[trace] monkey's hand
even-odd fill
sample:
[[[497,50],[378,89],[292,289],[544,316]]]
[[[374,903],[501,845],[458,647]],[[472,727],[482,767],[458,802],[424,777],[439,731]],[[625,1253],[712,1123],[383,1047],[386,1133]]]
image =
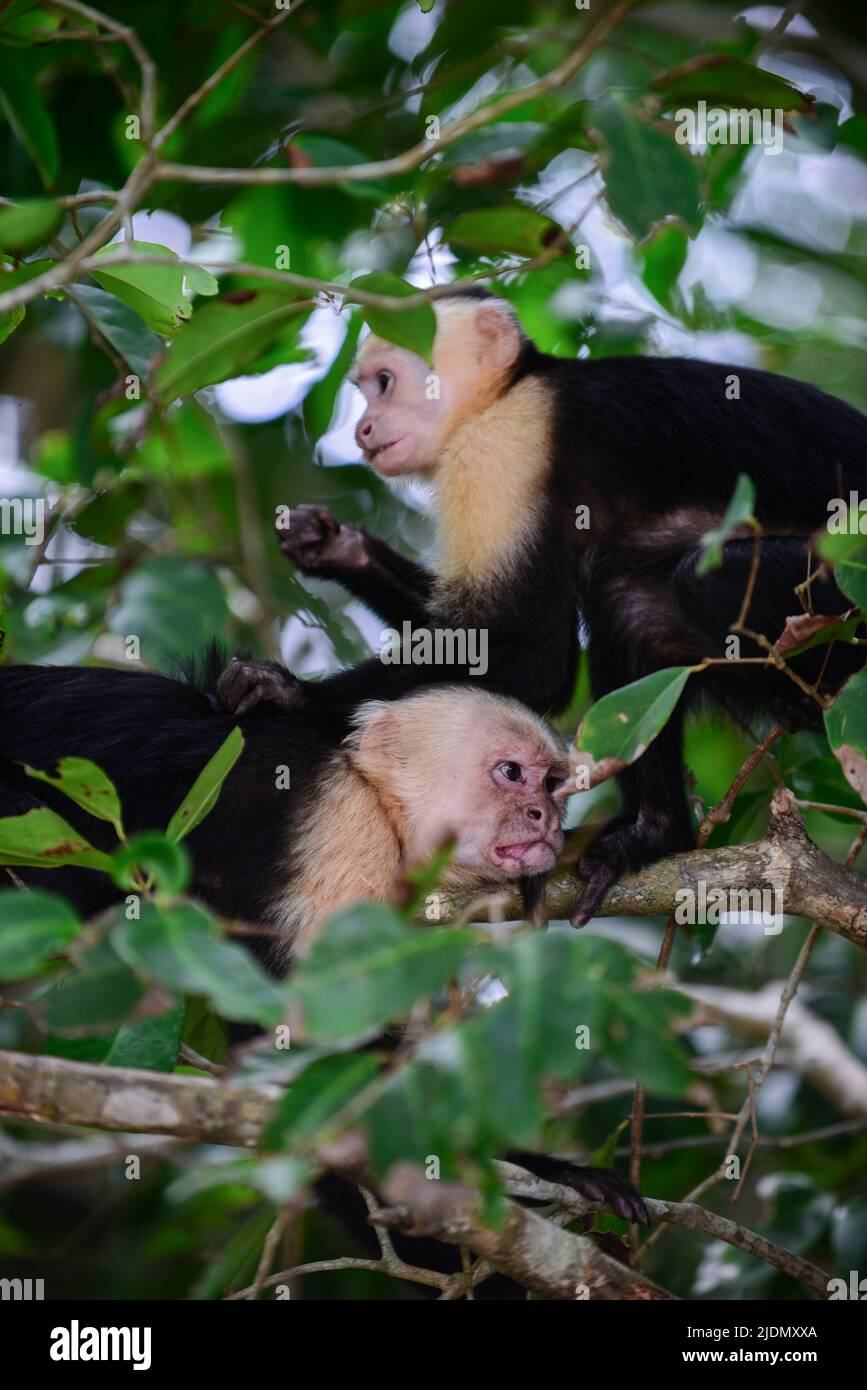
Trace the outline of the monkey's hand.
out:
[[[217,681],[217,696],[224,710],[240,717],[259,703],[272,703],[287,711],[299,710],[305,702],[304,683],[279,664],[271,661],[254,662],[234,656]]]
[[[359,528],[338,523],[327,508],[311,504],[302,504],[291,509],[288,529],[277,526],[276,533],[280,550],[304,573],[327,575],[331,571],[338,572],[367,565],[371,558],[365,533]]]
[[[634,872],[666,855],[693,847],[692,833],[684,829],[678,835],[665,815],[644,809],[637,820],[621,817],[610,822],[590,844],[578,862],[578,872],[586,881],[584,891],[570,918],[572,926],[582,927],[598,912],[609,889],[625,873]]]
[[[618,1176],[611,1169],[581,1166],[564,1159],[520,1151],[505,1154],[507,1161],[522,1167],[539,1178],[572,1189],[585,1199],[599,1204],[624,1220],[645,1225],[649,1224],[648,1212],[640,1194],[631,1182]]]

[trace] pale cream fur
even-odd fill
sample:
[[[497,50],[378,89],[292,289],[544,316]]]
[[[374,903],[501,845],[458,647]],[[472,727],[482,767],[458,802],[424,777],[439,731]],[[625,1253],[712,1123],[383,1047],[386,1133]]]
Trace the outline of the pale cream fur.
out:
[[[461,831],[445,886],[501,881],[493,867],[481,871],[493,826],[479,815],[480,791],[488,765],[500,758],[519,757],[549,765],[558,777],[568,772],[563,746],[544,721],[516,701],[464,687],[439,687],[392,702],[368,702],[355,714],[355,727],[323,777],[313,814],[287,851],[290,879],[272,908],[272,920],[296,956],[306,953],[325,917],[362,897],[398,902],[408,869],[425,861],[446,840]]]

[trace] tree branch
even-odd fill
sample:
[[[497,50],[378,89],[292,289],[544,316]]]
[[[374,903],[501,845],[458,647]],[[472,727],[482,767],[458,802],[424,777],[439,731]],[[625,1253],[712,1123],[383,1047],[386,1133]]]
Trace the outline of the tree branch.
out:
[[[778,788],[770,803],[770,822],[764,839],[746,845],[694,850],[660,860],[640,872],[626,876],[609,890],[598,915],[668,916],[679,906],[678,893],[705,883],[708,895],[714,890],[753,890],[769,882],[780,889],[784,913],[820,922],[862,949],[867,949],[867,882],[833,860],[810,839],[792,793]],[[572,871],[553,875],[546,890],[546,909],[550,919],[565,918],[581,894],[581,881]],[[443,893],[440,898],[439,922],[453,920],[467,910],[457,896]],[[505,916],[522,917],[522,909],[516,894],[502,895]],[[485,920],[486,908],[476,904],[468,911],[467,920]]]

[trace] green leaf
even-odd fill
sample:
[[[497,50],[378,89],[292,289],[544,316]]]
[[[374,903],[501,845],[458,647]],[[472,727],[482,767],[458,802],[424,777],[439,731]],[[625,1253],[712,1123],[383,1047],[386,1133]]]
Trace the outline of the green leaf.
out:
[[[144,900],[139,921],[123,921],[113,929],[111,940],[118,953],[129,966],[151,978],[175,994],[192,994],[205,997],[219,1014],[231,1020],[256,1022],[265,1028],[275,1026],[284,1015],[285,991],[264,974],[247,951],[223,938],[207,913],[193,903],[182,903],[168,907]]]
[[[577,742],[580,749],[589,752],[598,763],[609,759],[617,765],[613,771],[636,761],[665,725],[675,708],[693,668],[685,666],[675,666],[655,672],[603,697],[590,708],[580,728]]]
[[[16,205],[0,207],[0,248],[18,255],[46,244],[60,227],[64,217],[63,209],[55,202],[45,199],[34,199]]]
[[[814,104],[814,98],[774,72],[756,66],[741,59],[721,54],[714,54],[689,60],[655,78],[651,84],[665,109],[678,105],[692,106],[702,99],[712,106],[724,108],[753,108],[789,111],[808,111]]]
[[[145,1069],[168,1073],[172,1071],[178,1058],[185,1013],[184,1005],[180,1005],[162,1014],[123,1025],[118,1032],[105,1059],[107,1065]]]
[[[152,361],[164,351],[162,340],[145,327],[141,317],[118,297],[94,286],[78,284],[75,288],[76,301],[81,303],[95,321],[100,331],[139,378],[143,381],[147,379]]]
[[[244,750],[244,738],[240,728],[235,727],[217,751],[207,763],[169,822],[166,833],[169,840],[179,842],[206,817],[218,800],[224,781]]]
[[[373,332],[383,339],[418,355],[427,363],[431,364],[436,325],[436,317],[432,306],[428,303],[408,310],[382,310],[363,307],[363,316]],[[354,278],[352,288],[393,297],[403,297],[418,294],[419,290],[391,272],[377,271]]]
[[[267,1149],[280,1148],[289,1140],[310,1137],[337,1114],[379,1074],[382,1064],[372,1052],[356,1054],[341,1054],[317,1058],[296,1077],[284,1094],[265,1131],[263,1146]]]
[[[448,241],[477,251],[494,255],[512,254],[534,258],[550,247],[560,237],[567,246],[562,229],[557,223],[530,208],[518,206],[480,209],[460,214],[446,228],[444,234]]]
[[[696,573],[702,575],[721,565],[723,555],[723,546],[736,530],[746,525],[754,525],[755,487],[748,475],[742,473],[738,477],[733,494],[725,513],[719,525],[703,535],[700,542],[702,552],[696,566]]]
[[[12,46],[28,46],[37,41],[47,39],[60,25],[61,15],[46,8],[34,8],[31,0],[8,0],[0,16],[0,43]]]
[[[689,239],[687,230],[675,219],[665,219],[638,247],[643,263],[642,280],[659,303],[672,312],[678,312],[679,306],[675,293],[677,281],[686,261]]]
[[[112,862],[110,856],[95,848],[67,822],[47,808],[38,807],[19,816],[0,819],[0,863],[5,864],[51,869],[66,865],[74,865],[111,872]]]
[[[110,630],[124,637],[132,633],[141,639],[143,658],[151,665],[169,666],[188,656],[191,651],[201,650],[215,635],[222,632],[229,616],[228,607],[219,579],[211,568],[173,556],[162,556],[135,567],[121,583],[118,604],[109,611],[107,621]]]
[[[842,533],[828,533],[822,536],[817,546],[820,556],[834,565],[834,577],[841,590],[861,608],[867,610],[867,537],[859,532],[859,526],[864,517],[858,511],[850,510],[848,530]]]
[[[824,713],[824,723],[829,742],[848,782],[867,805],[867,667],[858,672],[848,680],[830,708]]]
[[[281,334],[291,319],[299,318],[309,310],[309,302],[299,302],[298,292],[287,286],[286,290],[239,290],[199,309],[190,323],[171,346],[164,361],[158,366],[154,376],[155,391],[161,402],[166,403],[244,372]]]
[[[107,942],[102,942],[87,954],[81,968],[69,972],[39,999],[36,1007],[41,1026],[48,1031],[62,1034],[85,1036],[113,1031],[125,1020],[136,1005],[144,992],[140,982]]]
[[[619,98],[608,100],[593,116],[594,124],[602,130],[610,155],[605,172],[606,194],[611,210],[635,237],[644,238],[658,222],[668,217],[678,217],[693,232],[701,226],[701,165],[685,145],[678,144],[672,135],[640,121],[625,101]]]
[[[162,336],[171,336],[192,314],[192,304],[183,292],[185,286],[195,293],[208,296],[218,293],[219,285],[213,275],[202,267],[183,265],[111,265],[112,259],[129,252],[159,255],[178,262],[177,254],[161,244],[134,241],[108,245],[95,254],[107,265],[91,272],[92,276],[103,289],[116,295],[138,314],[153,332]]]
[[[362,903],[332,919],[307,956],[297,964],[290,986],[290,996],[300,1005],[309,1035],[321,1041],[355,1037],[400,1017],[415,1001],[441,987],[458,969],[468,951],[476,945],[476,933],[462,929],[433,930],[406,924],[393,909],[378,903]]]
[[[113,782],[97,765],[87,759],[76,757],[66,757],[58,760],[56,774],[25,767],[28,776],[54,787],[96,818],[111,823],[120,839],[124,838],[119,797]]]
[[[38,84],[41,60],[30,53],[0,51],[0,103],[15,134],[32,159],[45,186],[50,188],[56,180],[59,166],[59,148],[54,124],[42,100]]]
[[[151,879],[158,892],[175,894],[183,891],[190,881],[192,870],[191,862],[186,850],[171,842],[167,836],[157,831],[146,831],[136,835],[113,854],[113,879],[118,886],[125,889],[135,889],[139,884],[138,872]]]
[[[22,891],[18,888],[0,891],[0,978],[9,980],[26,978],[34,973],[45,958],[63,950],[81,932],[82,924],[69,904],[59,896],[39,891]]]

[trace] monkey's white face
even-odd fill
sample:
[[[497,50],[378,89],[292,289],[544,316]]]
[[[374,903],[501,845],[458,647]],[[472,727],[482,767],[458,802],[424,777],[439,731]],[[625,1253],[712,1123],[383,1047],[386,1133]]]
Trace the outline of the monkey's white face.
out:
[[[428,399],[428,395],[437,388],[428,384],[430,370],[420,357],[371,335],[365,342],[358,356],[352,378],[365,397],[367,407],[356,429],[356,440],[369,464],[383,477],[393,477],[426,472],[432,467],[437,455],[443,404],[442,399]]]
[[[508,306],[485,302],[440,300],[436,305],[437,326],[432,368],[419,357],[372,334],[362,344],[350,379],[360,387],[368,404],[356,430],[356,440],[372,467],[385,478],[434,472],[446,445],[460,423],[476,414],[497,395],[513,364],[521,345],[520,332]]]
[[[453,808],[452,825],[458,831],[454,862],[459,868],[490,869],[508,879],[553,870],[563,849],[564,837],[560,827],[560,810],[553,794],[563,781],[563,765],[539,758],[537,749],[514,742],[492,750],[476,765],[475,777],[465,775],[463,788]]]

